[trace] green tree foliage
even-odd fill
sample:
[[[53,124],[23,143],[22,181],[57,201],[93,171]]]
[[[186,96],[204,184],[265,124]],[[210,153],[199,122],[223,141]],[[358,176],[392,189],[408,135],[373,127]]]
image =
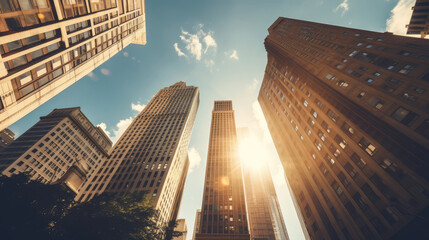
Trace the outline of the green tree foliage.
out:
[[[157,213],[151,205],[149,200],[144,192],[129,193],[122,196],[105,194],[95,197],[91,201],[80,203],[73,201],[74,195],[65,185],[46,185],[36,181],[30,181],[27,175],[21,174],[8,178],[0,175],[0,239],[17,240],[39,239],[66,240],[136,240],[171,239],[182,234],[173,230],[176,222],[172,222],[166,227],[157,226]]]
[[[0,239],[49,239],[49,235],[56,221],[61,218],[73,203],[73,193],[65,187],[61,185],[46,185],[36,181],[30,181],[28,176],[24,174],[19,174],[9,178],[5,176],[0,176]]]

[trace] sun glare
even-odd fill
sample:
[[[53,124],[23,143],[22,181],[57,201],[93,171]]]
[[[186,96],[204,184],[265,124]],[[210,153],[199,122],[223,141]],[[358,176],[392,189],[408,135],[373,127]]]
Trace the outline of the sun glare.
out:
[[[251,131],[247,135],[239,140],[239,150],[241,162],[244,166],[248,168],[253,170],[257,170],[266,163],[268,155],[266,150],[262,141],[255,136]]]

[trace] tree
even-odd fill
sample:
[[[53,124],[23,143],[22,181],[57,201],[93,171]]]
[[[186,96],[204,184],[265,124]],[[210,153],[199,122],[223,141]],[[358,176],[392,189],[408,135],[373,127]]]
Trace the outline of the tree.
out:
[[[43,184],[37,181],[31,181],[29,177],[25,174],[21,174],[10,177],[0,176],[0,239],[49,239],[49,236],[56,221],[62,217],[68,210],[72,206],[74,194],[69,189],[62,185],[49,185]]]
[[[166,227],[158,226],[157,212],[150,203],[144,192],[129,193],[122,196],[105,194],[94,197],[91,201],[81,203],[73,201],[74,193],[63,184],[47,185],[32,180],[24,173],[10,177],[0,176],[0,239],[17,240],[26,240],[30,239],[39,240],[51,239],[56,240],[123,240],[137,240],[170,239],[175,236],[183,234],[174,230],[175,220]]]

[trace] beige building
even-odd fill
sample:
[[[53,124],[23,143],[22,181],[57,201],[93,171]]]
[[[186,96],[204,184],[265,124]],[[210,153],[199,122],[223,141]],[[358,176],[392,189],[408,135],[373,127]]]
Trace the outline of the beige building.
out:
[[[42,119],[28,130],[10,145],[10,146],[0,153],[0,172],[5,175],[9,176],[24,172],[29,173],[32,179],[36,179],[44,183],[54,183],[63,182],[76,192],[85,179],[97,169],[102,163],[112,145],[111,141],[100,128],[93,125],[78,108],[56,109],[46,116],[40,118]]]
[[[9,126],[60,92],[92,71],[131,43],[146,44],[145,8],[143,0],[0,0],[0,6],[0,130]]]
[[[242,171],[239,155],[235,119],[232,101],[215,101],[212,116],[205,179],[201,212],[200,228],[195,237],[196,240],[250,240],[248,225]]]
[[[1,131],[0,132],[0,151],[8,147],[14,140],[15,134],[10,130],[6,128]]]
[[[199,209],[197,209],[195,218],[193,234],[192,240],[196,240],[196,232],[197,234],[200,230],[201,217],[201,210]]]
[[[425,38],[429,33],[429,0],[416,0],[415,6],[412,8],[413,12],[409,23],[406,27],[407,27],[407,34],[420,34],[421,38]]]
[[[105,192],[118,194],[139,191],[147,191],[154,206],[159,212],[160,222],[164,224],[177,219],[189,165],[188,154],[187,150],[199,103],[199,88],[187,85],[183,82],[178,82],[171,86],[163,89],[158,92],[138,116],[133,121],[112,149],[110,155],[81,188],[77,197],[81,201],[87,201],[96,195]]]
[[[429,167],[428,163],[429,149],[429,70],[428,66],[429,52],[429,40],[348,28],[286,18],[279,18],[269,29],[269,34],[265,40],[268,59],[264,78],[258,98],[289,183],[311,239],[429,239]]]
[[[185,219],[178,219],[177,221],[177,225],[174,230],[178,232],[182,232],[183,234],[182,236],[178,237],[174,237],[173,240],[187,240],[187,227]]]

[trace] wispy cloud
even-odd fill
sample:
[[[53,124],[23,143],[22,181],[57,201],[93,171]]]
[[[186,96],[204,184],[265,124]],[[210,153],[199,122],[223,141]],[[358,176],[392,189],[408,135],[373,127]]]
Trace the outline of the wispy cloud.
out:
[[[174,43],[174,45],[173,45],[176,52],[177,52],[178,56],[185,56],[186,58],[186,56],[181,50],[178,46],[178,43]]]
[[[100,70],[102,74],[108,76],[106,75],[110,75],[110,70],[106,69],[107,68],[103,68]]]
[[[194,31],[187,31],[182,29],[179,37],[182,41],[173,44],[174,49],[178,56],[183,56],[189,59],[195,59],[197,62],[203,60],[204,64],[211,69],[215,63],[214,59],[216,55],[217,44],[214,35],[214,31],[204,31],[204,24],[199,24],[194,27]]]
[[[407,32],[406,26],[409,22],[412,14],[412,9],[411,9],[414,5],[415,4],[415,0],[400,0],[395,7],[391,10],[391,14],[389,18],[387,19],[386,24],[386,31],[391,32],[395,34],[402,35],[406,35],[406,30]],[[413,35],[409,35],[407,36],[411,36]],[[415,36],[418,37],[420,36]]]
[[[239,60],[239,58],[236,50],[233,50],[232,54],[229,56],[230,59]]]
[[[87,76],[89,76],[91,79],[96,80],[97,80],[97,76],[92,72],[88,73]]]
[[[337,12],[342,9],[342,11],[341,16],[345,16],[344,15],[349,9],[349,5],[348,0],[343,0],[343,2],[338,5],[334,10],[334,12]]]
[[[189,172],[190,174],[193,170],[195,168],[199,167],[201,162],[201,157],[199,153],[196,149],[197,148],[191,147],[188,151],[188,155],[190,163],[189,168]]]

